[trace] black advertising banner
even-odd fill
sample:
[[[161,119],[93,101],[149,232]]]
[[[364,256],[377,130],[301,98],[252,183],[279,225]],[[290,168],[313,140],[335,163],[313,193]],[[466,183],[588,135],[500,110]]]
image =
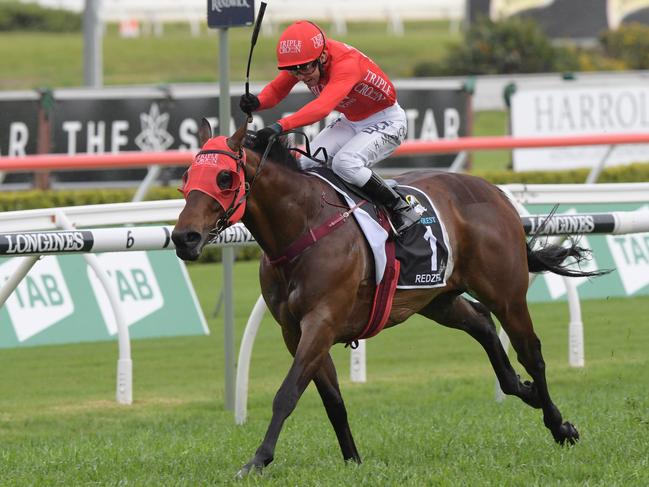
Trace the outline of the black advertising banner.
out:
[[[52,153],[68,154],[93,153],[98,154],[130,151],[199,150],[198,127],[202,116],[209,119],[215,133],[219,133],[218,106],[218,87],[197,87],[177,85],[167,89],[148,88],[144,89],[62,90],[53,92],[55,101],[51,113]],[[447,83],[442,87],[421,81],[411,81],[402,86],[396,85],[401,106],[406,110],[408,121],[408,140],[431,140],[471,135],[467,116],[470,112],[470,95],[463,90],[460,83]],[[29,154],[36,153],[38,101],[3,101],[0,97],[0,156]],[[51,180],[60,182],[141,180],[147,169],[139,169],[112,171],[60,171],[51,173]],[[296,89],[275,108],[254,114],[250,130],[259,129],[297,110],[314,97],[305,89]],[[391,158],[383,163],[390,167],[432,166],[449,165],[453,159],[452,154],[409,158]],[[227,131],[231,134],[246,116],[238,108],[239,92],[231,95],[231,112],[233,116]],[[336,114],[332,114],[329,118],[301,129],[312,139]],[[177,177],[176,170],[164,167],[163,178]],[[7,174],[6,181],[18,180],[17,175]],[[254,86],[258,93],[261,86]],[[304,142],[296,139],[297,145]]]
[[[597,38],[603,30],[616,29],[623,23],[636,22],[649,24],[649,0],[469,0],[469,7],[468,14],[470,22],[474,22],[481,16],[487,16],[494,20],[506,18],[514,15],[534,19],[549,37],[556,38],[591,39]]]
[[[28,154],[34,154],[37,150],[37,136],[39,101],[35,95],[28,94],[20,98],[0,98],[0,157],[5,156],[22,156]]]
[[[118,153],[124,151],[160,151],[177,148],[176,138],[172,135],[175,127],[170,126],[175,102],[157,91],[151,97],[137,96],[94,98],[76,98],[57,99],[52,117],[53,125],[52,152],[68,154],[91,153]],[[98,180],[139,180],[143,178],[146,168],[115,171],[69,171],[53,173],[52,179],[60,181],[73,182]]]

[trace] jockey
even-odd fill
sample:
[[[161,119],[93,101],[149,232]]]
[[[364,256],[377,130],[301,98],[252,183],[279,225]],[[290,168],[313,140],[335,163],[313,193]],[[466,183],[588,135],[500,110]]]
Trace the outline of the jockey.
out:
[[[395,88],[389,79],[371,59],[349,45],[327,38],[317,25],[308,21],[298,21],[289,26],[282,34],[277,45],[278,75],[258,95],[244,94],[240,100],[240,108],[247,113],[272,108],[285,98],[298,82],[302,80],[316,97],[296,112],[260,130],[257,137],[268,138],[272,135],[314,123],[324,118],[335,109],[341,114],[317,135],[311,143],[314,150],[323,146],[328,156],[327,163],[336,174],[348,183],[360,187],[371,199],[391,210],[394,229],[400,234],[419,220],[419,216],[411,206],[379,176],[369,168],[391,155],[406,137],[407,124],[405,112],[397,103]],[[318,163],[302,155],[299,162],[305,170]]]

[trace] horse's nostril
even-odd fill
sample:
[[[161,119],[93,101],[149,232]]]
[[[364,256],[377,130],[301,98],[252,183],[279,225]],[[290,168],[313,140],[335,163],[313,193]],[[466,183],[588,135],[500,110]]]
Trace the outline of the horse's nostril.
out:
[[[191,231],[186,234],[185,240],[187,245],[193,247],[197,245],[201,240],[201,235],[199,232]]]
[[[201,240],[201,233],[194,231],[174,231],[172,234],[172,240],[177,248],[192,248],[199,244]]]

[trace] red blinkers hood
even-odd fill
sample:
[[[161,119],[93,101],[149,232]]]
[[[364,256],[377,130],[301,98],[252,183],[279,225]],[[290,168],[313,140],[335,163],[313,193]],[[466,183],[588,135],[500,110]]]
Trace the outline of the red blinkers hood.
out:
[[[243,150],[238,154],[232,151],[227,144],[227,138],[223,136],[218,136],[208,140],[197,155],[188,170],[183,177],[183,183],[180,189],[186,199],[191,191],[195,190],[205,193],[217,201],[225,211],[238,205],[228,220],[229,225],[238,222],[242,217],[245,211],[245,200],[241,200],[245,194],[245,177],[244,168],[246,160],[246,156]],[[223,184],[229,181],[228,185]]]

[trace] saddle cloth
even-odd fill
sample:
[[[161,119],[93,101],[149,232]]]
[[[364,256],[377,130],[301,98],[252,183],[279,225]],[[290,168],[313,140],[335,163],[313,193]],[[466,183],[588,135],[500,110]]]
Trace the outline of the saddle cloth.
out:
[[[410,202],[421,216],[419,223],[413,226],[395,241],[396,260],[400,263],[399,279],[396,287],[403,289],[430,288],[445,286],[448,276],[452,274],[453,260],[446,230],[430,198],[423,191],[411,186],[400,185],[394,188]],[[376,284],[380,282],[385,271],[387,258],[384,245],[390,236],[382,227],[379,222],[378,210],[375,205],[366,204],[356,209],[353,214],[372,250],[376,268]],[[348,185],[328,168],[314,168],[307,171],[326,182],[338,192],[350,208],[365,199],[354,186]]]

